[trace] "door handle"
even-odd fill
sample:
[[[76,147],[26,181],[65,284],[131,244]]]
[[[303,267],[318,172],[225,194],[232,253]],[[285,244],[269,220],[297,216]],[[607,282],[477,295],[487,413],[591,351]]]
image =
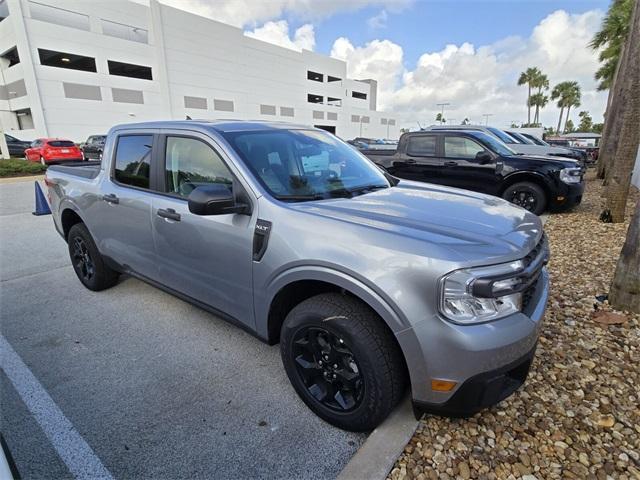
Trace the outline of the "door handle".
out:
[[[457,166],[458,164],[458,162],[452,161],[446,161],[444,164],[444,166]]]
[[[118,204],[119,202],[119,198],[114,194],[106,194],[108,195],[103,195],[102,198],[105,201],[112,204]]]
[[[181,215],[171,208],[167,208],[169,209],[161,209],[157,210],[157,215],[163,218],[164,218],[176,221],[180,221],[181,219]]]
[[[403,161],[407,164],[415,164],[417,163],[415,159],[410,158],[408,158]]]

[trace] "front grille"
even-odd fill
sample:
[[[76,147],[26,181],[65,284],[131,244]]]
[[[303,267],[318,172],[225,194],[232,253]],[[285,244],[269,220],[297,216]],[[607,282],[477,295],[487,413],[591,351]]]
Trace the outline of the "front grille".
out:
[[[545,234],[543,233],[542,237],[533,249],[523,258],[524,266],[526,268],[537,259],[538,259],[540,255],[547,255],[547,239]],[[534,295],[540,281],[540,276],[542,269],[540,269],[535,272],[535,279],[522,293],[522,309],[525,313],[528,311],[528,307],[534,298]]]

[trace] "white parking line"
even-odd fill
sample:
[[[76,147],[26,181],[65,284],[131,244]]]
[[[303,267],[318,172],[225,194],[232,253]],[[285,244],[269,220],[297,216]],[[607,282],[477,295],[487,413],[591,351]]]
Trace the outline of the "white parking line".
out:
[[[86,442],[63,413],[43,387],[4,337],[0,334],[0,365],[27,407],[45,434],[60,457],[74,477],[78,479],[96,479],[113,480],[112,476]]]

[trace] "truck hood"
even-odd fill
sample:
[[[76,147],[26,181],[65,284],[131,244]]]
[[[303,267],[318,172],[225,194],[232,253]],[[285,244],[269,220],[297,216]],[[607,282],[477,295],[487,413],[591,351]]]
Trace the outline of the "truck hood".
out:
[[[520,155],[510,156],[510,158],[531,160],[547,162],[556,164],[562,168],[581,167],[582,165],[580,161],[565,157],[559,156],[536,154],[522,154]]]
[[[430,243],[434,247],[448,250],[449,259],[480,264],[487,264],[513,260],[524,256],[536,245],[542,234],[542,224],[537,216],[499,198],[459,189],[403,180],[397,186],[355,197],[289,204],[295,210],[388,232],[403,237]],[[375,242],[375,236],[367,235],[365,242]],[[420,247],[422,254],[430,251]]]
[[[562,147],[547,146],[541,145],[517,144],[509,144],[510,148],[518,153],[521,153],[535,155],[566,155],[573,154],[572,150]]]

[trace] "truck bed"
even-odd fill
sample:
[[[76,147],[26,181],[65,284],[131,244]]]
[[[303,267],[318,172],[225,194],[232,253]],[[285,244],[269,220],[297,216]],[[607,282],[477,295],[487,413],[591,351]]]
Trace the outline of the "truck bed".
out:
[[[53,165],[48,168],[48,171],[55,172],[59,172],[68,175],[80,177],[88,179],[95,179],[99,174],[101,162],[99,161],[87,161],[79,163],[81,162],[70,163],[66,165]]]

